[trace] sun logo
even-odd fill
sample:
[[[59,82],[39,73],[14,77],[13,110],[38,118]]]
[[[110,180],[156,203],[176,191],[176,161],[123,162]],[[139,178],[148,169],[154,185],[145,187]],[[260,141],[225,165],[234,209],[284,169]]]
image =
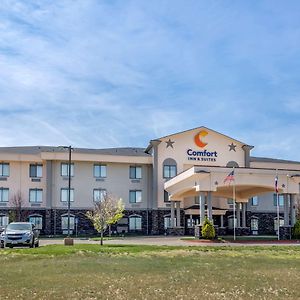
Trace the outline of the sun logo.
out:
[[[195,143],[198,147],[203,148],[208,144],[204,142],[201,139],[205,137],[208,133],[207,131],[203,130],[200,131],[200,132],[195,135],[194,140]]]

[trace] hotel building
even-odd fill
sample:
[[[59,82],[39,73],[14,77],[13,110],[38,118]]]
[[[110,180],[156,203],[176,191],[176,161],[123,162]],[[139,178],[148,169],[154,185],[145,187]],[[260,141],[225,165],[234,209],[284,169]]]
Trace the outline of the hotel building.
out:
[[[274,181],[277,173],[279,194],[280,222],[281,228],[289,228],[295,224],[299,191],[300,173],[300,162],[251,156],[252,146],[205,127],[200,127],[152,140],[146,148],[74,149],[72,153],[71,176],[71,229],[73,233],[83,234],[93,232],[93,227],[85,215],[86,211],[92,209],[95,201],[99,201],[107,193],[115,197],[122,198],[125,206],[124,216],[113,229],[119,233],[132,232],[139,232],[143,234],[194,234],[195,225],[201,224],[206,216],[224,233],[231,233],[235,221],[239,234],[276,234],[277,197],[274,193]],[[0,147],[0,226],[4,226],[9,222],[17,219],[34,222],[43,234],[51,235],[67,233],[68,184],[68,151],[58,147],[35,146],[33,147]],[[234,168],[234,181],[223,181]],[[233,212],[234,202],[236,214],[234,219]],[[233,201],[233,190],[235,190],[235,201]]]

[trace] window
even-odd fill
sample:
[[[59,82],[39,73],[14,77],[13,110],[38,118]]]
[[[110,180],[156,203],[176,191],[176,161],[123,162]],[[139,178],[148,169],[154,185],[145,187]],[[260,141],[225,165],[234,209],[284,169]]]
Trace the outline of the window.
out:
[[[163,177],[166,178],[171,178],[175,177],[177,173],[177,169],[176,165],[164,165],[163,168]]]
[[[169,216],[165,216],[164,219],[164,229],[171,228],[171,217]],[[174,225],[176,228],[176,218],[174,218]]]
[[[68,202],[68,195],[69,189],[67,188],[62,188],[61,191],[61,201],[64,202]],[[74,202],[74,190],[72,187],[70,190],[70,202]]]
[[[237,226],[237,220],[236,216],[234,219],[233,216],[229,216],[228,219],[228,227],[229,229],[233,229],[234,228],[234,224],[236,228]]]
[[[98,202],[98,201],[102,202],[105,198],[106,194],[106,190],[104,189],[94,189],[93,192],[93,198],[94,202]]]
[[[9,217],[4,215],[0,215],[0,226],[3,227],[8,225],[9,221]]]
[[[61,224],[62,230],[68,230],[68,215],[66,214],[64,215],[62,215],[61,220]],[[74,215],[70,215],[70,230],[74,230],[75,226],[75,217]]]
[[[29,177],[38,178],[42,177],[42,165],[38,164],[30,164],[29,169]]]
[[[280,194],[281,195],[278,195],[279,206],[283,207],[284,205],[284,195]],[[272,195],[274,196],[273,198],[274,206],[277,206],[277,194]]]
[[[190,218],[188,218],[187,221],[187,227],[191,228],[195,226],[195,220]]]
[[[278,229],[278,221],[277,217],[275,218],[274,219],[274,229],[277,233]],[[284,219],[280,217],[279,220],[279,225],[280,227],[284,226]]]
[[[141,179],[142,177],[142,167],[138,166],[130,166],[130,179]]]
[[[30,189],[29,192],[29,202],[34,203],[41,203],[42,201],[42,196],[43,190],[41,189]]]
[[[139,216],[131,216],[129,219],[129,230],[141,230],[142,228],[142,218]]]
[[[8,202],[9,200],[9,189],[7,188],[0,188],[0,202]]]
[[[251,205],[254,206],[258,206],[258,198],[259,197],[255,196],[251,198]]]
[[[38,215],[33,215],[29,216],[29,222],[35,225],[35,228],[41,230],[43,226],[42,225],[42,216]]]
[[[142,191],[140,190],[130,190],[129,195],[129,202],[132,203],[137,203],[142,202]]]
[[[61,166],[61,176],[69,176],[69,164],[67,163],[62,163]],[[73,178],[74,174],[74,164],[71,164],[71,172],[70,174]]]
[[[9,175],[9,163],[0,163],[0,176],[3,177],[8,177]]]
[[[164,202],[170,202],[169,198],[169,194],[165,189],[164,191]]]
[[[94,177],[99,178],[106,178],[107,174],[106,169],[106,165],[96,164],[94,166]]]
[[[251,218],[251,224],[250,222],[251,231],[258,231],[258,218]]]

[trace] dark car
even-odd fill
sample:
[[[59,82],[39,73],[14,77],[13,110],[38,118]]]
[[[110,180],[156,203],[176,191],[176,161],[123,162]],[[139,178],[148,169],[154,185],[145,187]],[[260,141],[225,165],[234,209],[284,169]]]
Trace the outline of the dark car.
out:
[[[40,246],[39,245],[39,230],[35,229],[35,225],[29,222],[12,222],[14,223],[10,223],[0,235],[0,246],[1,248],[8,247],[12,248],[15,246],[28,246],[31,248]]]

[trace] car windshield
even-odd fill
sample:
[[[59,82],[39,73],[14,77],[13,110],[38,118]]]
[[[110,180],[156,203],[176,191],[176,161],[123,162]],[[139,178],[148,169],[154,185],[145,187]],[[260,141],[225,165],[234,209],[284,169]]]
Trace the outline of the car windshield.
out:
[[[31,224],[12,224],[14,223],[10,224],[7,226],[7,230],[30,230],[32,229]]]

